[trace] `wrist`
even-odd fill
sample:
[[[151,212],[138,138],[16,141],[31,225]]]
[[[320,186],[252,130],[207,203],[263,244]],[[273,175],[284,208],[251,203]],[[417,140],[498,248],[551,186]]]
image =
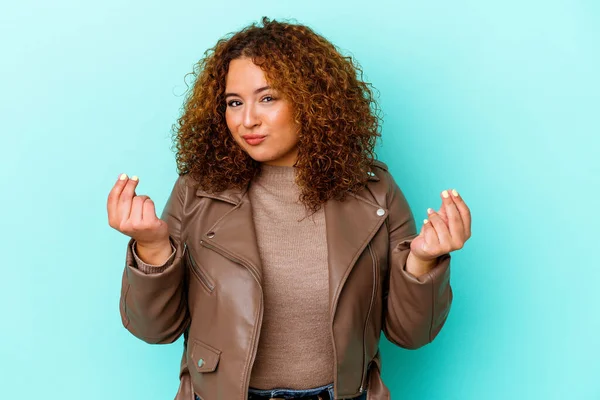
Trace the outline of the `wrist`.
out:
[[[148,242],[141,241],[136,239],[136,249],[142,249],[148,252],[158,252],[166,248],[170,248],[171,243],[169,237],[160,241]]]
[[[416,277],[418,277],[429,272],[433,268],[436,263],[438,257],[428,260],[424,260],[414,255],[411,250],[408,256],[405,270]]]
[[[144,263],[152,265],[161,265],[171,256],[172,250],[170,240],[167,239],[165,242],[155,243],[142,243],[136,242],[135,249],[137,255]]]

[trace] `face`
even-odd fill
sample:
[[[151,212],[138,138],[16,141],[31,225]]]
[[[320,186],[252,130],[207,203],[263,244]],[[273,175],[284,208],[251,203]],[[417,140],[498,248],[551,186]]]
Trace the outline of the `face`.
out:
[[[227,105],[225,115],[228,128],[238,145],[256,161],[270,165],[285,166],[292,166],[297,159],[298,125],[293,121],[292,108],[290,104],[280,93],[269,87],[263,71],[248,58],[231,60],[226,80],[225,100]]]

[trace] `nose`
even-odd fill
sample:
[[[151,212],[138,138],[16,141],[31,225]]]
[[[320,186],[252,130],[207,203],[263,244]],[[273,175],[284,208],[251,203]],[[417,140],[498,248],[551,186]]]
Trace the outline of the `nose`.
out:
[[[243,124],[246,129],[250,129],[259,124],[260,123],[260,119],[258,114],[253,104],[248,104],[244,107],[243,118]]]

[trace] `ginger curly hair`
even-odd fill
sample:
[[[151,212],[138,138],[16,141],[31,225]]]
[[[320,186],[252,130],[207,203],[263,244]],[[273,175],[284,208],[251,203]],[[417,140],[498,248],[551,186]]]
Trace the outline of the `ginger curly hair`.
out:
[[[314,214],[329,199],[344,200],[348,192],[356,192],[365,185],[375,156],[374,148],[380,133],[380,109],[374,98],[370,83],[362,81],[362,69],[351,56],[343,56],[334,45],[307,26],[275,21],[263,16],[261,27],[254,23],[237,32],[219,39],[215,46],[205,51],[204,56],[194,67],[192,75],[196,77],[195,82],[186,96],[181,116],[173,126],[178,174],[189,174],[203,189],[213,193],[229,188],[244,188],[260,171],[260,163],[252,159],[234,140],[227,127],[225,117],[226,103],[224,97],[226,77],[230,61],[247,56],[264,71],[267,82],[290,101],[295,121],[301,128],[299,134],[296,183],[301,187],[300,201]]]

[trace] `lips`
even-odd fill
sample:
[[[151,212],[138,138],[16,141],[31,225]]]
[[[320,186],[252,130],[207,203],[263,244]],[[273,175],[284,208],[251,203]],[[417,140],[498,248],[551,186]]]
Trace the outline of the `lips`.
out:
[[[263,141],[266,137],[265,135],[243,135],[242,137],[248,144],[253,145],[257,145]]]

